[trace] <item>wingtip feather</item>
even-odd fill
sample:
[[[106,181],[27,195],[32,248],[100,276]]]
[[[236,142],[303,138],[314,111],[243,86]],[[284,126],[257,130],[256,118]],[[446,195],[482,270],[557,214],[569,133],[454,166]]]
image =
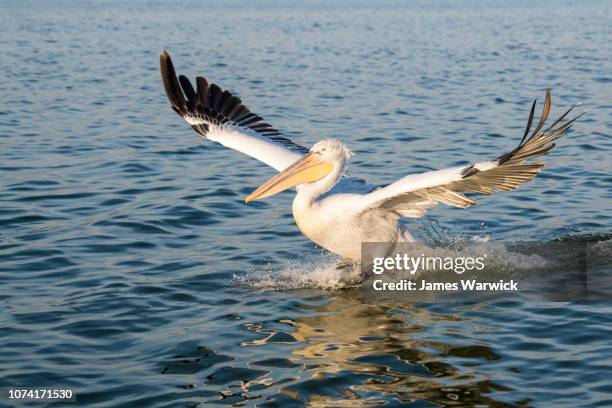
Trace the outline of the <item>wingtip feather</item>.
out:
[[[185,98],[181,90],[171,58],[169,53],[164,49],[160,55],[160,67],[161,77],[165,92],[174,110],[181,114],[185,110],[186,102]]]

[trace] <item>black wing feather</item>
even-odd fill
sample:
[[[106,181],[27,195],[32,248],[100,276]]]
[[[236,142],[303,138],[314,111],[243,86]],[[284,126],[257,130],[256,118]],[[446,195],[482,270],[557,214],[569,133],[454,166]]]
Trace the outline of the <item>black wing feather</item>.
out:
[[[200,119],[206,123],[192,125],[193,130],[205,137],[210,130],[210,126],[221,125],[227,123],[254,131],[272,141],[279,143],[300,153],[307,153],[308,149],[293,142],[289,139],[282,136],[280,132],[267,123],[259,116],[251,112],[238,97],[234,96],[228,91],[224,91],[217,85],[209,82],[203,77],[196,77],[196,90],[188,79],[182,75],[177,78],[176,73],[169,54],[165,51],[160,56],[161,75],[164,88],[172,109],[185,119]]]
[[[205,78],[201,77],[197,77],[196,79],[197,89],[197,96],[199,105],[201,105],[201,109],[205,108],[207,105],[207,98],[209,86],[207,81]]]

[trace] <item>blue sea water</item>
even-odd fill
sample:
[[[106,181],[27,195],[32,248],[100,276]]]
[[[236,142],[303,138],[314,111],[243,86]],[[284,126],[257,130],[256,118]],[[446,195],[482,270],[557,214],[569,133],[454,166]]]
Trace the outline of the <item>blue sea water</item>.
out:
[[[433,229],[452,239],[610,241],[612,214],[612,4],[608,1],[315,2],[27,1],[8,0],[0,3],[0,307],[0,386],[41,387],[65,385],[76,389],[78,406],[114,407],[277,406],[553,406],[612,406],[612,304],[503,301],[471,303],[413,303],[409,297],[375,302],[358,290],[333,290],[333,259],[299,233],[290,213],[291,193],[247,205],[242,199],[273,172],[257,162],[197,137],[168,106],[159,78],[158,55],[163,48],[171,53],[178,71],[192,77],[199,74],[238,94],[249,107],[297,142],[309,146],[323,138],[338,137],[354,151],[349,173],[383,184],[407,174],[495,157],[519,143],[532,100],[553,89],[553,117],[577,101],[590,110],[552,150],[542,175],[515,191],[491,196],[469,210],[437,207],[422,221],[407,221],[417,235],[427,236]]]

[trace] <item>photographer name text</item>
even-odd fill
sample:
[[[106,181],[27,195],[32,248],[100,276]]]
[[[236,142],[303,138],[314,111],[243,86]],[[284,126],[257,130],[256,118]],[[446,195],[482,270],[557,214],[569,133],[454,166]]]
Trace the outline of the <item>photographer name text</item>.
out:
[[[385,282],[382,280],[373,280],[373,290],[382,291],[456,291],[462,290],[465,291],[518,291],[518,283],[513,280],[508,281],[502,280],[494,282],[480,282],[473,279],[469,280],[460,280],[460,282],[432,282],[424,280],[418,282],[405,279],[395,282]]]

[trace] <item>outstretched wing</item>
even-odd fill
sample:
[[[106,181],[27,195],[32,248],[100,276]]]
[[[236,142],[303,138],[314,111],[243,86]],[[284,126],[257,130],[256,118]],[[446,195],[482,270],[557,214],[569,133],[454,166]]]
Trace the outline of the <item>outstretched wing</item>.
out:
[[[534,101],[523,138],[517,147],[493,160],[481,162],[466,166],[409,175],[385,187],[368,194],[365,199],[367,209],[380,208],[391,210],[408,217],[419,217],[425,214],[427,209],[440,203],[463,208],[478,204],[478,200],[463,193],[475,193],[489,195],[497,191],[507,191],[518,188],[522,183],[532,180],[545,164],[541,162],[527,162],[532,158],[546,155],[555,145],[553,141],[566,132],[581,114],[561,124],[562,120],[573,110],[574,105],[550,126],[542,131],[550,110],[550,92],[548,90],[540,119],[534,131],[529,135],[533,121],[536,102]]]
[[[163,85],[172,109],[187,121],[196,132],[205,138],[215,141],[227,147],[244,153],[280,171],[286,168],[307,153],[308,149],[291,141],[242,104],[241,100],[213,83],[209,84],[204,77],[196,77],[196,89],[184,75],[177,77],[169,53],[165,51],[160,55],[161,74]]]

